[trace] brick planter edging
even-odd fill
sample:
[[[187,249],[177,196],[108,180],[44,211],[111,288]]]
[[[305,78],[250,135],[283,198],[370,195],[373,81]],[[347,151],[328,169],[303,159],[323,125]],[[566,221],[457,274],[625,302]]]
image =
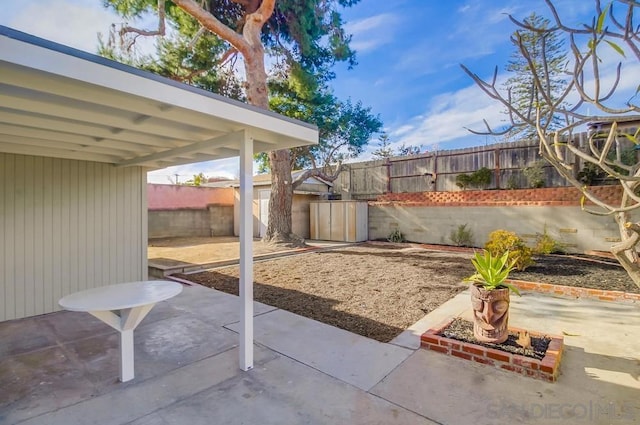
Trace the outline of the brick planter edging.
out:
[[[545,334],[529,331],[530,337],[547,337],[551,339],[544,358],[539,360],[516,354],[509,353],[480,345],[464,342],[438,335],[454,320],[450,319],[440,325],[427,331],[421,335],[421,347],[427,349],[463,359],[473,361],[538,379],[554,383],[558,377],[560,362],[564,345],[562,336]],[[520,332],[524,329],[510,327],[509,332]]]
[[[581,298],[594,299],[602,301],[609,301],[633,303],[640,302],[640,294],[620,291],[614,291],[593,289],[580,287],[574,287],[552,284],[508,279],[507,281],[515,286],[519,289],[551,294],[561,296],[565,296],[575,298]]]

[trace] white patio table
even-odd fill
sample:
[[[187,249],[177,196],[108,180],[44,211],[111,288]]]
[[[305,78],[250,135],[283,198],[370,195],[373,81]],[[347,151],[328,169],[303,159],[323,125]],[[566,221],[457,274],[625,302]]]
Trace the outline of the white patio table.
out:
[[[153,307],[156,303],[170,298],[182,292],[182,285],[176,282],[164,281],[140,281],[134,282],[117,284],[94,288],[74,293],[66,296],[59,300],[59,305],[66,310],[88,312],[105,323],[117,330],[120,334],[120,382],[126,382],[134,378],[134,352],[133,331]]]

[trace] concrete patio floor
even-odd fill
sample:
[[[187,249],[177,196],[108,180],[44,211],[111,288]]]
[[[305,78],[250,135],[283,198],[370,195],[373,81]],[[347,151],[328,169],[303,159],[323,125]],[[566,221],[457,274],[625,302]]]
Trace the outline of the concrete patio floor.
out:
[[[86,313],[59,312],[38,317],[0,323],[0,424],[133,424],[137,425],[202,424],[507,424],[623,424],[640,423],[640,305],[565,299],[531,294],[512,298],[512,325],[565,335],[565,349],[558,383],[548,383],[417,348],[422,331],[452,316],[470,316],[468,292],[462,292],[387,345],[273,307],[255,303],[255,368],[245,373],[238,368],[237,332],[238,297],[194,285],[175,298],[158,304],[135,332],[136,379],[124,384],[118,382],[117,333]]]

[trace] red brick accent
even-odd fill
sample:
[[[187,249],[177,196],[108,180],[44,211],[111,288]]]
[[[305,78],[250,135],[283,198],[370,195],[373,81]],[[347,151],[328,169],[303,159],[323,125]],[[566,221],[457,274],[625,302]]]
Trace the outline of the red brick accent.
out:
[[[507,281],[519,289],[525,291],[534,291],[544,293],[550,293],[555,295],[572,297],[573,298],[585,298],[606,301],[633,303],[640,302],[640,293],[630,293],[619,291],[608,291],[585,288],[573,287],[543,283],[532,282],[509,279]]]
[[[430,329],[421,336],[421,347],[430,350],[502,369],[549,382],[555,382],[558,377],[560,360],[562,356],[563,336],[547,335],[529,331],[530,336],[540,337],[544,336],[552,338],[544,358],[539,360],[515,354],[507,353],[491,348],[455,340],[438,335],[453,320],[451,319],[438,326]],[[518,332],[523,330],[518,328],[509,328],[513,332]]]
[[[528,205],[537,206],[544,205],[567,206],[580,206],[581,192],[573,187],[556,187],[552,188],[505,190],[482,190],[447,192],[388,193],[377,197],[377,201],[370,204],[385,203],[400,203],[418,206],[511,206]],[[592,193],[606,203],[620,204],[623,188],[613,185],[611,186],[595,186],[588,188]],[[587,206],[592,204],[588,201]]]
[[[462,348],[463,351],[469,353],[480,356],[484,356],[485,352],[485,348],[480,346],[469,344],[467,343],[463,343]]]
[[[486,348],[486,356],[492,359],[500,361],[506,363],[510,363],[512,362],[511,355],[508,354],[501,351],[488,348],[487,350]]]
[[[470,354],[459,351],[452,350],[451,353],[451,355],[457,357],[467,360],[472,360],[473,357]]]
[[[449,349],[446,347],[439,346],[433,345],[429,345],[428,348],[433,351],[436,351],[442,353],[449,353]]]

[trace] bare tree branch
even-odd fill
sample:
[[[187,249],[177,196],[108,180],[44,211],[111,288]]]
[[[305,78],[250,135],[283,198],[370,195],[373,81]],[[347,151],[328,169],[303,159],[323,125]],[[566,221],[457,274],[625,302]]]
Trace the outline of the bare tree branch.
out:
[[[636,250],[640,242],[640,223],[629,222],[629,212],[640,209],[640,162],[631,165],[622,161],[619,127],[618,121],[640,120],[640,115],[628,115],[640,112],[640,108],[630,101],[624,106],[612,104],[621,85],[624,70],[621,61],[616,64],[611,84],[603,89],[603,59],[597,55],[601,46],[609,46],[620,53],[624,49],[633,53],[636,60],[640,60],[640,26],[634,23],[634,13],[640,10],[640,2],[632,0],[614,0],[603,9],[599,0],[595,0],[595,14],[590,23],[576,28],[564,24],[552,0],[545,0],[553,18],[554,26],[538,27],[510,16],[511,21],[519,28],[512,37],[527,65],[532,83],[531,104],[529,108],[517,108],[508,89],[506,94],[496,89],[497,67],[491,79],[483,80],[463,65],[463,69],[486,95],[506,107],[511,123],[510,128],[529,126],[536,129],[540,144],[540,154],[573,186],[583,194],[583,210],[593,214],[614,216],[620,227],[621,242],[612,246],[611,251],[625,268],[636,284],[640,287],[640,264]],[[548,59],[544,51],[547,36],[554,32],[561,32],[567,36],[573,61],[568,82],[560,93],[552,93]],[[598,197],[597,192],[586,186],[574,174],[573,158],[595,166],[610,178],[616,179],[623,193],[620,202]],[[572,139],[573,130],[593,122],[602,124],[607,130],[590,133],[587,147],[576,146]],[[520,31],[531,31],[541,38],[543,52],[541,65],[536,62]],[[549,131],[551,118],[554,114],[564,117],[564,123],[553,131]],[[469,130],[475,134],[503,134],[507,131],[494,131],[490,124],[484,121],[485,131]],[[594,115],[584,112],[584,105],[590,105],[605,115]],[[623,19],[615,15],[620,4],[626,13]],[[564,103],[575,93],[579,97],[571,106]],[[627,137],[638,145],[640,131]],[[633,82],[636,76],[627,75]],[[585,206],[588,201],[595,207]]]
[[[156,35],[164,36],[166,29],[165,19],[166,17],[165,0],[158,0],[158,26],[157,30],[145,30],[136,28],[129,26],[125,26],[120,29],[119,33],[121,37],[129,33],[134,33],[143,36],[158,36]]]

